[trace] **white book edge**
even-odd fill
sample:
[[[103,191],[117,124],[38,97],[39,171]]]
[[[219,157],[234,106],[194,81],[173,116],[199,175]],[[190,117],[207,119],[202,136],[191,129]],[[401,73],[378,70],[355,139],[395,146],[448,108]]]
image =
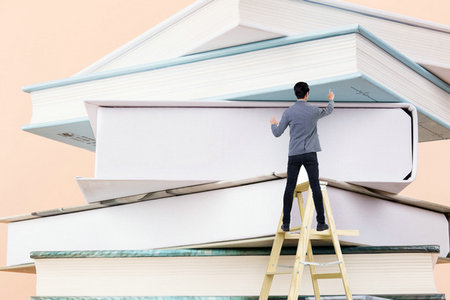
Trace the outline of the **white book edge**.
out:
[[[428,29],[450,33],[450,26],[431,21],[421,19],[400,14],[378,9],[356,4],[338,0],[305,0],[303,1],[334,7],[340,9],[349,10],[353,12],[361,14],[365,14],[379,18],[386,19],[419,27],[427,28]]]
[[[126,197],[100,202],[76,206],[64,207],[49,210],[37,211],[29,213],[0,218],[0,222],[5,224],[41,218],[85,211],[116,205],[127,204],[158,199],[178,195],[187,195],[187,194],[220,189],[261,182],[286,178],[286,172],[278,172],[280,173],[267,174],[263,176],[241,180],[216,182],[189,188],[179,188],[171,190],[170,193],[162,192],[151,194],[145,193],[131,197]],[[448,206],[423,200],[376,190],[372,190],[358,185],[326,178],[321,178],[321,180],[328,182],[328,185],[341,189],[362,194],[381,199],[441,213],[450,214],[450,206]]]
[[[126,44],[76,74],[75,76],[91,73],[131,50],[165,29],[186,18],[209,3],[215,2],[212,0],[199,1],[187,7],[168,19],[152,28]],[[322,5],[333,8],[352,12],[358,14],[381,19],[384,19],[395,22],[436,31],[450,33],[450,27],[445,25],[440,24],[411,17],[401,15],[359,5],[351,4],[340,1],[322,1],[306,0],[305,2],[316,5]],[[274,37],[293,34],[270,26],[266,26],[258,22],[243,19],[239,15],[235,27],[243,26],[266,32]],[[221,35],[223,31],[202,41],[201,44],[205,44]],[[197,48],[202,45],[192,45],[190,48],[191,52],[186,49],[185,54],[191,53],[193,49]],[[431,64],[439,64],[439,61],[436,61]]]
[[[121,250],[166,248],[263,237],[273,235],[280,217],[285,180],[274,180],[268,182],[249,184],[237,187],[206,192],[184,195],[151,201],[147,201],[80,212],[35,219],[8,224],[8,265],[30,262],[29,252],[41,250],[53,251],[94,250]],[[374,246],[387,245],[407,245],[430,244],[439,245],[441,255],[446,256],[448,252],[448,223],[444,214],[382,200],[368,196],[328,186],[327,189],[338,229],[358,229],[360,233],[359,237],[349,236],[341,236],[339,240],[356,244],[365,244]],[[298,209],[294,203],[291,226],[299,226]]]

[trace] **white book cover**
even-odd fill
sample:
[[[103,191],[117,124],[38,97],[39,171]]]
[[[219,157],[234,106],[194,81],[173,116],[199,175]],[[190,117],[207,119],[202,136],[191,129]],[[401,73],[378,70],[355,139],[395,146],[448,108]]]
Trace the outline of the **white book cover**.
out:
[[[284,0],[205,0],[198,1],[91,65],[76,75],[83,75],[118,69],[185,55],[254,42],[289,35],[303,34],[345,25],[357,23],[365,27],[392,46],[446,81],[450,83],[450,27],[426,21],[336,0],[308,0],[304,1]]]
[[[134,203],[69,213],[63,209],[53,216],[41,217],[35,213],[34,218],[8,223],[7,266],[31,263],[30,251],[114,250],[128,250],[176,247],[230,241],[248,240],[273,236],[280,218],[285,180],[280,179],[264,182],[203,192],[199,192]],[[449,251],[449,240],[448,223],[445,214],[416,207],[401,204],[362,194],[328,186],[327,189],[337,229],[359,229],[360,236],[340,236],[340,241],[347,244],[372,245],[414,245],[423,244],[440,245],[440,257],[446,257]],[[300,222],[298,208],[294,205],[292,212],[291,225],[296,227]]]
[[[75,77],[26,87],[25,91],[31,93],[33,108],[32,123],[23,129],[41,134],[47,131],[49,137],[72,143],[76,142],[70,134],[68,138],[62,137],[59,128],[75,121],[74,131],[78,130],[82,118],[87,123],[87,115],[83,104],[84,100],[115,100],[138,101],[153,99],[164,100],[181,99],[189,101],[194,100],[215,100],[296,101],[291,88],[297,81],[306,81],[312,86],[310,100],[323,101],[326,97],[329,88],[333,89],[336,95],[335,102],[408,102],[416,106],[420,113],[429,117],[433,122],[423,130],[435,132],[442,138],[449,134],[450,123],[449,86],[359,26],[351,26],[304,36],[290,37],[224,49],[117,71]],[[69,132],[73,134],[83,135],[81,133]],[[84,143],[80,143],[84,147],[88,146]],[[176,81],[177,88],[173,88]]]
[[[95,178],[78,180],[88,202],[104,200],[141,193],[145,191],[128,189],[130,194],[125,194],[123,180],[154,180],[160,190],[172,188],[175,181],[190,180],[184,186],[197,184],[208,181],[218,181],[248,178],[270,173],[286,171],[289,143],[289,128],[280,138],[275,138],[271,132],[269,120],[273,115],[279,119],[291,103],[224,101],[211,102],[149,101],[134,102],[126,101],[88,101],[87,106],[97,142],[96,155]],[[318,130],[322,151],[318,153],[321,176],[390,192],[397,193],[415,179],[417,164],[417,116],[415,108],[408,104],[382,104],[353,103],[349,104],[337,104],[332,114],[318,121]],[[114,190],[121,194],[112,195]],[[89,195],[98,190],[94,197]],[[156,191],[150,189],[145,192]]]

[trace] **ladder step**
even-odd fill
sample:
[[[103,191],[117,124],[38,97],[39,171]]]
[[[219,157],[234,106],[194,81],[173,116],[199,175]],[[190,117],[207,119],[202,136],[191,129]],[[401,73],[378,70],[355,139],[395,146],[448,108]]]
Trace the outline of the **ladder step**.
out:
[[[336,261],[324,263],[312,262],[301,261],[299,262],[305,265],[322,266],[326,266],[340,264],[344,262],[342,261]]]
[[[316,274],[312,274],[312,278],[313,280],[322,279],[337,279],[342,278],[342,274],[340,273],[318,273]]]
[[[302,226],[296,226],[298,227],[294,227],[290,228],[290,231],[288,232],[299,231],[300,231],[301,227]]]
[[[325,239],[331,239],[331,235],[329,230],[322,231],[312,230],[311,230],[310,235],[310,239],[322,240]],[[359,236],[359,230],[337,230],[337,235],[340,236]],[[285,239],[296,239],[300,238],[300,233],[286,233],[285,235]]]
[[[292,271],[270,271],[265,274],[267,275],[281,275],[292,274]]]
[[[308,191],[309,187],[309,182],[304,182],[300,184],[297,184],[295,190],[295,194],[301,192],[299,193]]]

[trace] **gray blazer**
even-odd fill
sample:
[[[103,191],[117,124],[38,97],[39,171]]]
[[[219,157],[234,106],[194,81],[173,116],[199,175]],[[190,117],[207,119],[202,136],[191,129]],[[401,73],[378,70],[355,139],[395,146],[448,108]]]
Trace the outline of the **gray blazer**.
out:
[[[310,104],[302,100],[298,100],[296,103],[284,111],[282,118],[278,125],[272,124],[271,129],[275,137],[280,137],[289,125],[290,129],[289,156],[297,155],[312,152],[319,152],[321,149],[317,132],[317,121],[321,118],[326,116],[332,113],[334,106],[334,101],[330,101],[327,107],[321,108]]]

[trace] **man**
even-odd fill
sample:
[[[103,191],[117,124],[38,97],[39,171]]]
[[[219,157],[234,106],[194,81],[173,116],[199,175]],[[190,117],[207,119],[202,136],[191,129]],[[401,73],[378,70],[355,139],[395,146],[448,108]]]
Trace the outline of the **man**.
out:
[[[328,95],[329,103],[326,108],[321,108],[307,103],[309,95],[309,87],[307,83],[303,82],[298,82],[294,87],[294,91],[298,101],[284,112],[279,124],[273,116],[270,121],[272,131],[275,137],[279,137],[289,125],[290,129],[290,134],[289,153],[287,171],[287,182],[284,194],[283,203],[283,223],[281,229],[284,231],[289,231],[290,215],[293,199],[293,195],[297,182],[298,175],[302,164],[307,172],[317,214],[317,231],[322,231],[329,228],[325,221],[322,193],[320,188],[318,162],[316,152],[321,151],[317,130],[317,121],[321,118],[326,116],[332,113],[334,106],[334,93],[330,90]]]

